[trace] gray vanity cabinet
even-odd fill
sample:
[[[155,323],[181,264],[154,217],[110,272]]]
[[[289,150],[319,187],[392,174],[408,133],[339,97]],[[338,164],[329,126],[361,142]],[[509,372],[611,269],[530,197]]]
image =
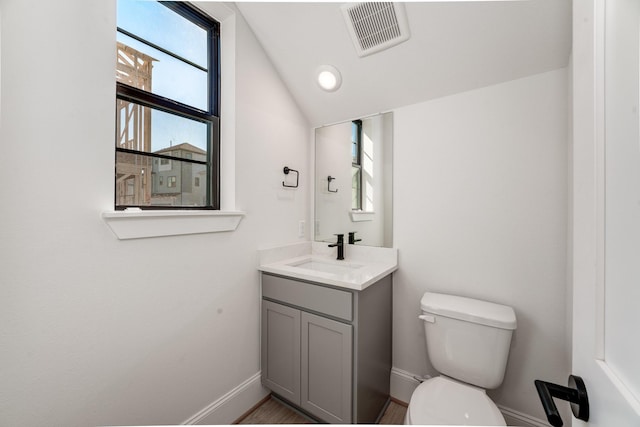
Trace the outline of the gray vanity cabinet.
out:
[[[289,401],[299,404],[300,400],[300,382],[301,326],[300,321],[301,311],[290,307],[264,300],[262,300],[262,339],[261,358],[263,362],[262,371],[262,384]]]
[[[331,423],[344,424],[351,423],[352,376],[352,326],[302,311],[301,322],[302,327],[301,340],[301,391],[300,406],[305,410],[323,420]]]
[[[364,291],[354,291],[262,273],[262,334],[261,355],[263,384],[284,399],[322,421],[341,424],[356,423],[374,423],[385,408],[389,398],[389,385],[391,365],[391,275],[367,287]]]

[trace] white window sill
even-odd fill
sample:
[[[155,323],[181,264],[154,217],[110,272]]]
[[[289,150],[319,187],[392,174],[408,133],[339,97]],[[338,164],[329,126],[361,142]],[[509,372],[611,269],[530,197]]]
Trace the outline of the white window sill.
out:
[[[352,223],[353,222],[373,221],[375,218],[375,212],[371,211],[351,211],[350,214]]]
[[[102,213],[102,218],[120,240],[180,235],[234,231],[238,226],[245,213],[237,211],[195,211],[111,211]]]

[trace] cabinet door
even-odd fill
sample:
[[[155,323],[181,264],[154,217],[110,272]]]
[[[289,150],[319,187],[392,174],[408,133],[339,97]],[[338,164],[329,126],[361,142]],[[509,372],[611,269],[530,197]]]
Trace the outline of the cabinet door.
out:
[[[262,305],[262,322],[261,367],[262,383],[269,389],[295,404],[300,404],[300,311],[286,306],[263,300]]]
[[[301,316],[302,333],[301,337],[302,343],[301,353],[302,358],[301,369],[302,380],[301,401],[301,407],[310,413],[329,423],[348,424],[352,419],[352,326],[302,311]]]

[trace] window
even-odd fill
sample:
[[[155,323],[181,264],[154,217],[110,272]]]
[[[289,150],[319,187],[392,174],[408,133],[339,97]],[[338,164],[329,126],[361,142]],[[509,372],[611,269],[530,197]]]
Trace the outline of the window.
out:
[[[356,120],[352,122],[351,142],[352,168],[352,210],[362,210],[362,120]]]
[[[117,9],[116,114],[115,209],[124,209],[128,207],[159,208],[219,209],[219,169],[219,24],[186,3],[131,0],[118,0]],[[192,185],[198,176],[198,185]]]

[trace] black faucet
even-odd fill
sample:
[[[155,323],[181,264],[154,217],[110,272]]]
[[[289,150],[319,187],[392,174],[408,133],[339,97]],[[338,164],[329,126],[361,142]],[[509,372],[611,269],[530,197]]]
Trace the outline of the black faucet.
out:
[[[349,232],[348,235],[348,243],[350,244],[354,244],[357,242],[361,241],[363,239],[355,239],[355,233],[357,232]]]
[[[337,238],[337,243],[328,245],[328,247],[337,247],[337,260],[344,260],[344,234],[336,234]]]

